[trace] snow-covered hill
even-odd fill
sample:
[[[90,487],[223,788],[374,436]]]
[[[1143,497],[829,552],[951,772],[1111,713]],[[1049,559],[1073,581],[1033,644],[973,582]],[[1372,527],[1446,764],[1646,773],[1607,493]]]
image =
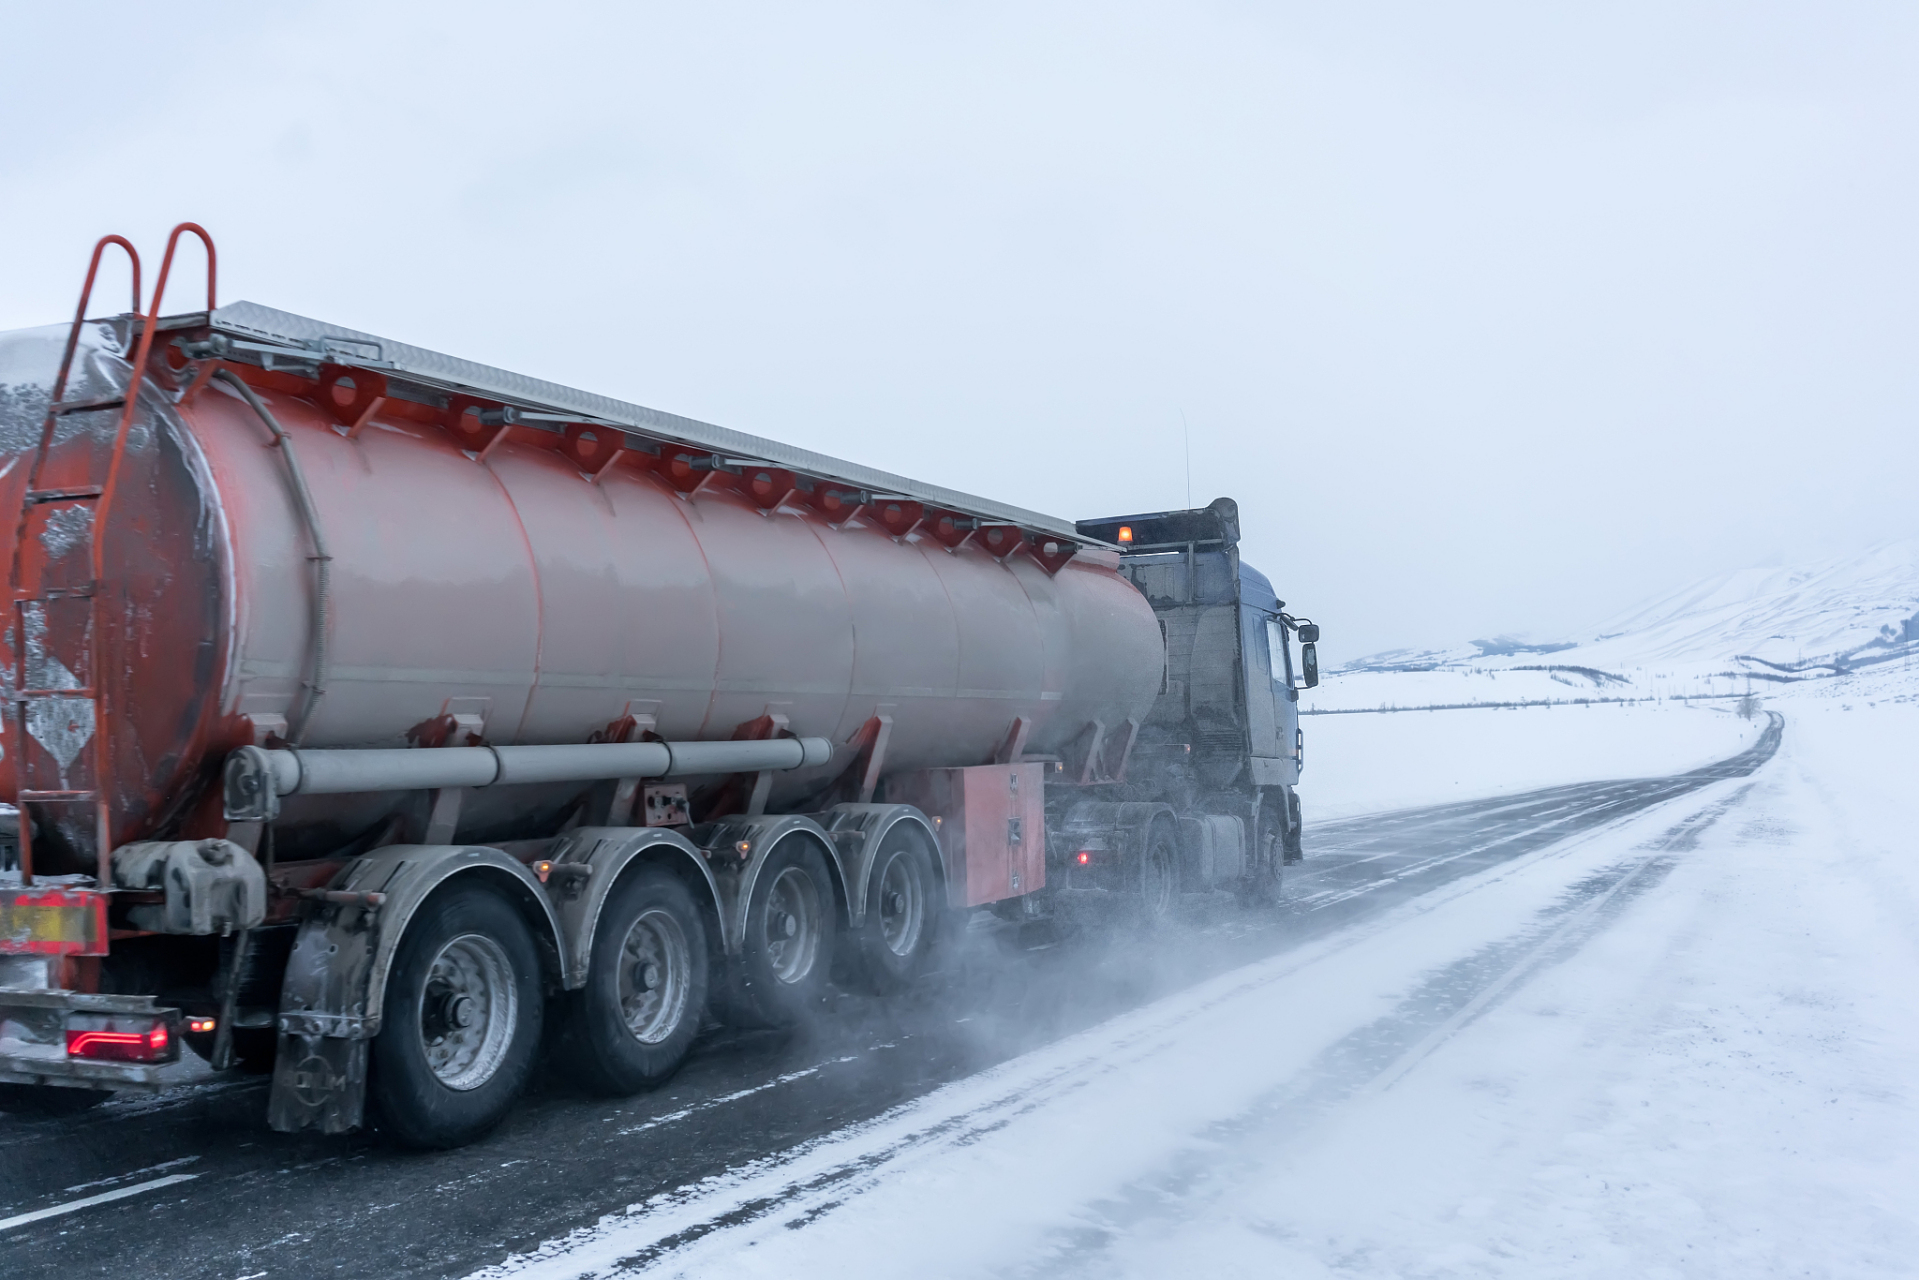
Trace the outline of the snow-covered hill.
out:
[[[1644,665],[1649,662],[1717,660],[1788,673],[1838,672],[1906,656],[1919,640],[1919,540],[1907,540],[1878,547],[1865,555],[1795,568],[1748,569],[1709,580],[1609,619],[1580,650],[1587,656]]]
[[[1794,567],[1752,568],[1714,577],[1624,611],[1574,636],[1548,642],[1529,642],[1502,636],[1444,650],[1387,652],[1356,660],[1337,672],[1307,701],[1320,710],[1416,705],[1714,694],[1728,695],[1751,686],[1836,676],[1890,662],[1919,663],[1919,538],[1879,545],[1865,554]]]

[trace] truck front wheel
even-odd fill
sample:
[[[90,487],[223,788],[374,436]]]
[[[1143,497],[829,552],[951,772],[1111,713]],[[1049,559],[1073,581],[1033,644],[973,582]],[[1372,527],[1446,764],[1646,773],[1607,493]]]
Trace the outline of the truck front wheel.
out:
[[[512,905],[483,885],[467,884],[441,890],[420,909],[400,943],[388,981],[381,1029],[372,1044],[370,1086],[385,1125],[403,1144],[421,1148],[451,1148],[481,1137],[504,1117],[530,1077],[541,1035],[543,1009],[539,958],[527,924]]]
[[[663,867],[645,867],[623,880],[607,900],[596,927],[586,986],[567,997],[564,1054],[584,1085],[602,1093],[622,1097],[661,1082],[680,1065],[698,1032],[707,1001],[708,973],[707,935],[699,910],[685,884]]]
[[[1277,791],[1268,791],[1261,796],[1255,817],[1251,852],[1240,890],[1241,900],[1250,907],[1271,907],[1281,901],[1285,847],[1288,819],[1285,796]]]

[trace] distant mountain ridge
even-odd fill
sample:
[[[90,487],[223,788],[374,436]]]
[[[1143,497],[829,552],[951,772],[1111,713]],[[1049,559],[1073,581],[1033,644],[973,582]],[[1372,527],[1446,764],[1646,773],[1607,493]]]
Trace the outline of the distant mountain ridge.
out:
[[[1505,635],[1445,650],[1395,650],[1358,659],[1342,668],[1354,672],[1519,668],[1549,653],[1554,660],[1607,671],[1661,665],[1716,666],[1725,671],[1788,678],[1835,674],[1911,655],[1919,648],[1919,538],[1879,545],[1863,554],[1794,567],[1746,569],[1711,577],[1613,616],[1576,639],[1537,644]]]

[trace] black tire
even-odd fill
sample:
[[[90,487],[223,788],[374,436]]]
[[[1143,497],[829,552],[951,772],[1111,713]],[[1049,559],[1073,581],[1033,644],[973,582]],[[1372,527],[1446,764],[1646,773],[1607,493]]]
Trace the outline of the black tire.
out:
[[[56,1086],[0,1084],[0,1111],[27,1118],[54,1118],[74,1115],[92,1109],[112,1096],[112,1091]]]
[[[1180,853],[1176,833],[1170,821],[1155,821],[1148,830],[1139,870],[1139,904],[1142,923],[1149,928],[1157,928],[1171,921],[1180,891]]]
[[[1293,864],[1303,861],[1303,825],[1299,797],[1297,791],[1288,791],[1287,796],[1288,812],[1290,820],[1289,827],[1284,839],[1284,863]]]
[[[1255,818],[1252,845],[1239,893],[1242,902],[1251,907],[1272,907],[1282,899],[1286,822],[1284,800],[1277,792],[1262,793]]]
[[[432,896],[409,923],[388,976],[381,1030],[372,1042],[370,1088],[385,1128],[404,1145],[427,1149],[453,1148],[481,1138],[505,1116],[531,1076],[542,1033],[543,1001],[540,961],[529,927],[513,905],[482,884],[454,884]]]
[[[708,941],[703,916],[685,884],[664,867],[648,865],[623,878],[606,898],[596,927],[585,987],[567,995],[559,1054],[563,1063],[587,1089],[611,1096],[625,1096],[659,1084],[680,1066],[698,1033],[706,1011],[708,991]]]
[[[742,951],[734,973],[736,1020],[768,1026],[789,1026],[806,1020],[820,1009],[828,993],[837,926],[837,905],[826,861],[817,847],[805,837],[789,837],[773,849],[755,881],[749,901]]]
[[[936,944],[945,906],[944,893],[925,840],[914,831],[895,828],[876,858],[868,883],[866,918],[857,937],[861,983],[877,994],[893,994],[912,984],[927,968]]]

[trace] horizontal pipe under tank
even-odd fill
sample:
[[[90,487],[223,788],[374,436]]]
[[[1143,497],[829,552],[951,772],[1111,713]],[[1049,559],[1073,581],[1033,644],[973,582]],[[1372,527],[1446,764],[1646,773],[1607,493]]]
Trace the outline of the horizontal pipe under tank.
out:
[[[766,740],[401,749],[260,750],[277,795],[331,794],[646,777],[663,777],[795,769],[823,765],[832,758],[832,744],[822,737]]]

